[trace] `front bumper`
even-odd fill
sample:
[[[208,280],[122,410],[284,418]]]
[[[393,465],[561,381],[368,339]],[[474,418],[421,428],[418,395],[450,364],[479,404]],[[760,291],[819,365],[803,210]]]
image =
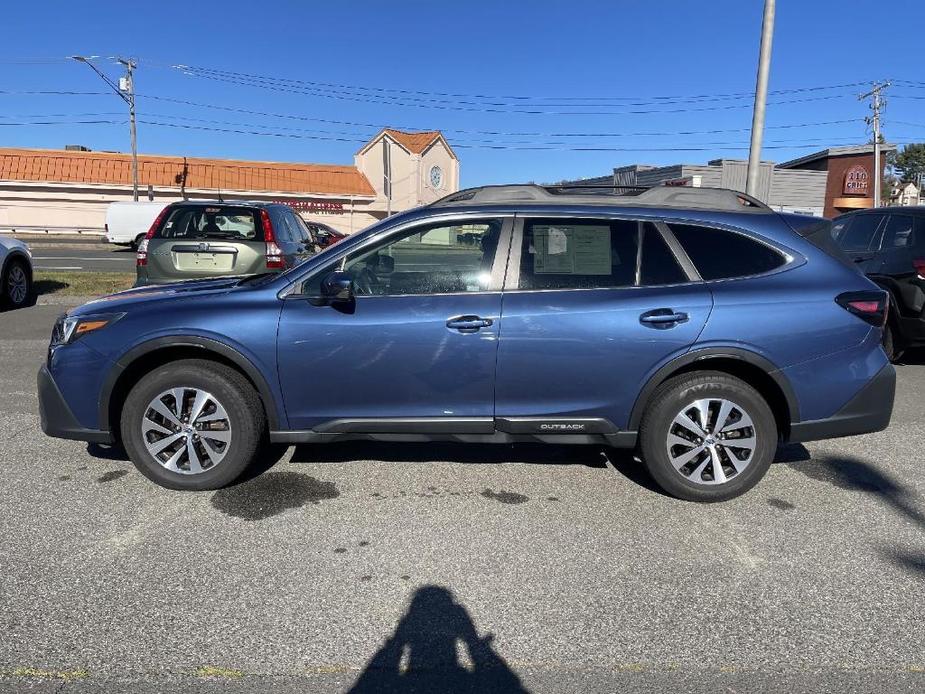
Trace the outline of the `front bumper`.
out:
[[[850,400],[837,412],[829,418],[795,423],[791,424],[789,442],[801,442],[878,432],[886,429],[889,424],[894,402],[896,374],[893,364],[887,364]]]
[[[111,443],[113,439],[109,431],[96,430],[83,428],[76,419],[46,366],[42,364],[37,377],[39,406],[42,430],[45,434],[53,437],[99,443]]]

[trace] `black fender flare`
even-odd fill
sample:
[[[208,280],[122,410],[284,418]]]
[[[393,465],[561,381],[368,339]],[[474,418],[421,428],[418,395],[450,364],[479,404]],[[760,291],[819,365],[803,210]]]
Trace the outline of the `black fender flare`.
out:
[[[280,429],[279,414],[273,392],[263,375],[250,359],[235,349],[220,341],[200,336],[166,336],[153,339],[135,346],[118,359],[108,374],[101,390],[98,414],[101,427],[108,428],[110,403],[115,386],[124,371],[141,357],[156,351],[167,348],[186,347],[202,349],[204,357],[210,352],[217,354],[230,361],[240,368],[256,386],[265,409],[270,430]]]
[[[780,389],[785,399],[788,409],[791,423],[800,422],[798,399],[789,381],[776,365],[766,358],[745,349],[730,347],[710,347],[689,352],[673,359],[658,369],[649,379],[638,395],[631,413],[628,425],[629,431],[637,431],[650,398],[657,387],[675,372],[694,363],[703,361],[706,369],[710,360],[722,358],[741,361],[762,370]]]

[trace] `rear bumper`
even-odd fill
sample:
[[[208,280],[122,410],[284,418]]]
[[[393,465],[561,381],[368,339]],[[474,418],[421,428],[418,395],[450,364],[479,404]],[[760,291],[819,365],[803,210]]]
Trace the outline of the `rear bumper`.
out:
[[[109,431],[94,430],[81,427],[68,405],[45,365],[41,366],[37,377],[39,406],[42,431],[47,435],[53,437],[99,443],[112,443],[112,437]]]
[[[831,417],[825,419],[808,421],[791,424],[789,442],[801,442],[871,433],[883,430],[889,425],[893,407],[895,391],[896,372],[892,364],[887,364],[843,407]]]

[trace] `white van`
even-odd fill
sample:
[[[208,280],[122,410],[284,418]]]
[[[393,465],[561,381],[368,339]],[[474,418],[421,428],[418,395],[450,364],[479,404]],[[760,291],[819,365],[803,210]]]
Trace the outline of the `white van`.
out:
[[[107,241],[113,244],[131,246],[134,250],[143,238],[160,212],[168,205],[169,201],[154,202],[148,201],[113,202],[107,207],[105,228]]]

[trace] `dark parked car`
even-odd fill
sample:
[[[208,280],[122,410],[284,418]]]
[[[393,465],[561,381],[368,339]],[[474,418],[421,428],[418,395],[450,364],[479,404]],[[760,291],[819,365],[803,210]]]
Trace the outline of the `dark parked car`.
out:
[[[336,230],[325,224],[317,222],[306,222],[309,229],[321,248],[326,248],[344,239],[347,235]]]
[[[187,201],[171,204],[163,209],[138,247],[136,265],[136,286],[167,283],[218,276],[235,276],[282,271],[293,267],[316,253],[321,247],[299,215],[286,205],[246,202]]]
[[[523,185],[462,190],[430,205],[389,217],[282,274],[129,290],[72,310],[57,322],[38,382],[42,427],[48,435],[97,442],[121,441],[140,472],[165,488],[209,490],[234,482],[252,462],[262,442],[317,444],[345,439],[602,444],[637,450],[654,479],[672,494],[690,500],[717,501],[737,496],[755,485],[768,470],[780,441],[803,441],[878,431],[888,426],[896,375],[880,344],[888,297],[835,248],[828,221],[777,212],[734,191],[661,187],[633,196],[574,194],[568,189]]]
[[[833,222],[832,231],[837,244],[868,277],[890,294],[890,311],[884,331],[884,349],[892,361],[898,360],[906,349],[925,344],[925,248],[925,207],[890,207],[849,213],[839,217]]]

